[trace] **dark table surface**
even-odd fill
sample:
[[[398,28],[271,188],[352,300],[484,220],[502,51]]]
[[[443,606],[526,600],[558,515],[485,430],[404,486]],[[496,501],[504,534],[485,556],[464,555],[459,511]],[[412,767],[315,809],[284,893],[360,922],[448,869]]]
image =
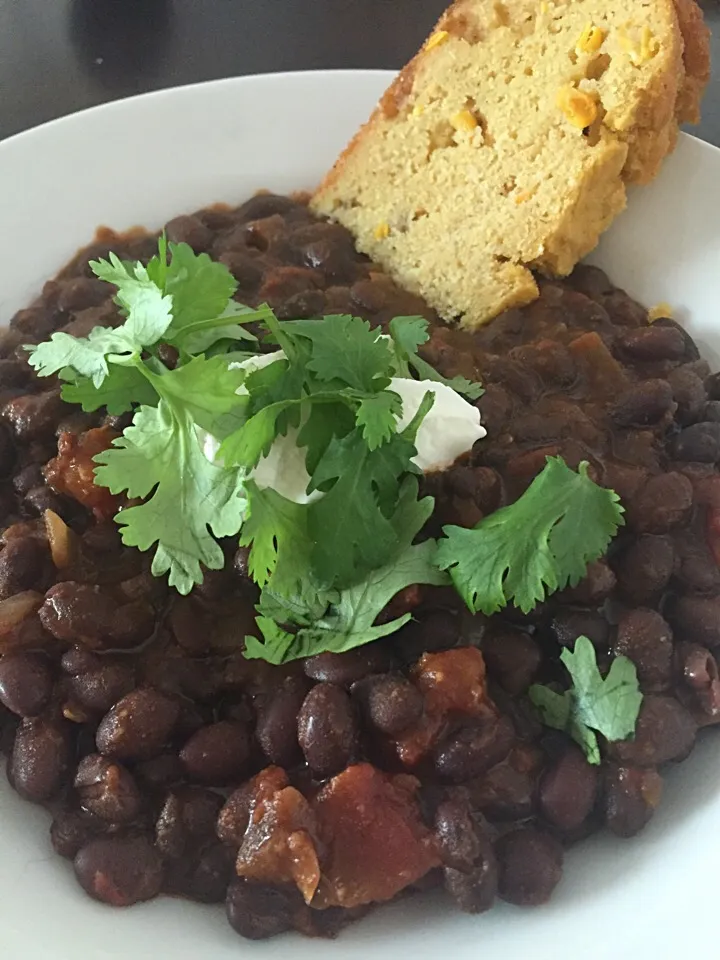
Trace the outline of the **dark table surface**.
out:
[[[47,120],[112,99],[174,85],[249,73],[320,68],[397,68],[412,55],[449,0],[0,0],[0,139]],[[703,123],[695,132],[720,146],[720,74],[712,81],[705,100]],[[705,0],[706,17],[713,28],[713,49],[720,54],[720,0]]]

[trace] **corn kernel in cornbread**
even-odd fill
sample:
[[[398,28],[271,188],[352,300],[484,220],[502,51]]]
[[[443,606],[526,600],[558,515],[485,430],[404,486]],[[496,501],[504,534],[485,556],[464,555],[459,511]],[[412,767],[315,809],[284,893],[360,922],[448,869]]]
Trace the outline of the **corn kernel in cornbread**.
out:
[[[570,86],[559,89],[557,97],[557,105],[572,125],[581,129],[588,127],[594,122],[598,114],[597,101],[589,94]]]

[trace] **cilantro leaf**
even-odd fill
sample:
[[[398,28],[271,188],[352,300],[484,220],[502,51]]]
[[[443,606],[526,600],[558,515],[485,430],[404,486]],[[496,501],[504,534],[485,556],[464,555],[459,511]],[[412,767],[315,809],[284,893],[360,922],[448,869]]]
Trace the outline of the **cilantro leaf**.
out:
[[[311,350],[306,366],[323,384],[342,385],[364,392],[375,393],[388,385],[392,372],[392,356],[379,330],[371,328],[369,323],[361,318],[348,315],[332,315],[317,319],[291,321],[281,325],[284,333],[296,338],[301,337],[310,341]]]
[[[427,362],[418,355],[418,348],[429,340],[429,322],[423,317],[417,316],[394,317],[389,323],[389,332],[394,346],[398,375],[409,376],[409,368],[413,369],[420,379],[426,379],[442,383],[471,400],[478,399],[484,392],[480,384],[473,382],[462,376],[444,377]]]
[[[247,397],[237,395],[237,391],[244,381],[244,372],[237,368],[231,368],[222,356],[207,358],[201,356],[190,359],[186,364],[159,376],[152,374],[148,375],[158,393],[168,399],[172,398],[187,411],[197,425],[217,438],[222,438],[235,431],[244,420],[247,403]]]
[[[313,473],[310,489],[322,489],[329,483],[333,484],[323,497],[309,505],[308,529],[314,544],[312,565],[320,582],[328,585],[345,586],[366,576],[371,570],[383,566],[397,549],[397,533],[392,520],[400,490],[400,478],[411,470],[410,458],[416,453],[413,441],[406,433],[396,434],[382,446],[371,451],[357,428],[345,437],[332,439]],[[425,509],[418,504],[415,533],[425,520]]]
[[[596,732],[601,734],[609,741],[625,740],[634,734],[643,697],[638,684],[635,665],[627,657],[619,656],[614,659],[604,679],[597,666],[595,648],[587,637],[581,636],[576,640],[574,650],[564,649],[560,659],[567,668],[572,680],[572,688],[561,695],[541,685],[533,685],[528,693],[546,725],[568,732],[583,749],[590,764],[600,764],[601,756]]]
[[[262,597],[259,607],[261,613],[257,621],[263,640],[250,636],[246,637],[245,656],[250,659],[263,659],[273,664],[280,664],[326,651],[338,653],[345,652],[393,633],[410,620],[412,615],[406,614],[387,623],[375,625],[375,619],[397,593],[413,584],[429,584],[440,586],[447,584],[447,576],[439,571],[434,563],[435,541],[430,540],[410,546],[392,563],[373,571],[361,583],[340,592],[322,617],[293,631],[280,626],[274,618],[264,615]]]
[[[46,377],[69,368],[79,375],[88,378],[98,389],[109,374],[108,355],[126,355],[138,352],[142,344],[133,342],[124,335],[122,327],[115,329],[111,328],[95,327],[87,337],[78,338],[61,331],[54,333],[49,340],[26,348],[30,354],[29,362],[40,377]]]
[[[91,261],[89,265],[97,277],[117,286],[116,301],[127,318],[124,324],[117,328],[115,332],[137,347],[149,346],[158,342],[166,332],[173,318],[172,314],[173,302],[151,279],[146,268],[142,263],[128,264],[120,260],[114,253],[109,253],[109,260]]]
[[[158,401],[158,395],[148,379],[135,366],[121,366],[112,364],[101,385],[96,387],[88,377],[78,376],[62,385],[61,398],[67,402],[80,404],[85,412],[93,412],[105,406],[109,415],[119,415],[131,410],[136,405],[155,405]]]
[[[356,416],[356,421],[361,430],[364,439],[371,451],[388,441],[396,433],[397,420],[402,414],[402,399],[396,392],[385,390],[376,394],[363,398],[360,402]]]
[[[588,563],[602,555],[624,519],[617,494],[594,483],[587,475],[587,462],[582,462],[577,473],[570,469],[560,457],[547,458],[546,466],[519,500],[485,517],[474,529],[449,526],[444,528],[445,537],[438,546],[438,565],[449,570],[454,584],[472,612],[495,613],[511,601],[526,614],[548,593],[579,582],[584,575]]]
[[[218,318],[226,309],[238,286],[237,282],[225,265],[214,261],[205,253],[196,254],[187,243],[169,243],[171,258],[165,278],[164,291],[172,296],[173,319],[168,332],[170,341],[183,329],[197,322]]]
[[[399,316],[390,320],[389,327],[389,332],[395,351],[398,365],[404,369],[398,371],[400,375],[409,376],[408,359],[417,354],[418,348],[429,340],[429,322],[423,316]]]
[[[247,483],[248,507],[240,538],[240,546],[250,546],[249,570],[253,578],[262,588],[275,573],[281,556],[293,558],[301,571],[309,565],[311,543],[307,530],[307,506],[289,501],[271,488],[260,488],[250,479]],[[279,590],[281,577],[274,586]],[[287,594],[293,593],[292,589],[283,591]]]
[[[194,584],[202,582],[202,565],[210,569],[220,569],[224,563],[224,555],[215,537],[231,536],[240,530],[246,506],[242,472],[210,463],[205,456],[195,433],[193,420],[187,411],[173,401],[163,398],[157,408],[142,406],[136,414],[133,423],[110,449],[97,454],[96,482],[116,493],[126,491],[130,497],[146,499],[144,503],[122,510],[116,517],[124,543],[144,551],[158,543],[151,569],[156,577],[169,571],[169,584],[186,595]]]
[[[356,420],[352,406],[339,401],[334,403],[311,404],[308,415],[300,427],[297,437],[298,445],[306,451],[305,455],[307,472],[312,476],[333,438],[343,438],[355,428]]]

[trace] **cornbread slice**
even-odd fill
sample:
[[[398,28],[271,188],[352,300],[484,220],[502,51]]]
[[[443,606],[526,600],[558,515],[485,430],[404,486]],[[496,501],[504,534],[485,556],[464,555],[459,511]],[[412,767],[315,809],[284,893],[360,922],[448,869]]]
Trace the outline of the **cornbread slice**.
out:
[[[564,276],[594,245],[626,203],[626,184],[650,181],[677,140],[679,122],[697,120],[699,99],[708,76],[708,34],[694,0],[455,0],[415,58],[401,72],[312,198],[311,209],[340,221],[355,235],[358,248],[383,266],[404,287],[423,296],[446,319],[458,318],[466,329],[482,325],[504,309],[532,301],[538,292],[531,270]]]

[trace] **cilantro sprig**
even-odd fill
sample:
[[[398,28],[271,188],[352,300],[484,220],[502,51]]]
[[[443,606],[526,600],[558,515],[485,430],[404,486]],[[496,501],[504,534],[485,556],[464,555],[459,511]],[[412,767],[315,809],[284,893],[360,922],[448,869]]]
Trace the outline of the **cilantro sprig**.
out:
[[[595,650],[591,641],[586,636],[579,636],[575,643],[574,650],[564,649],[560,658],[567,669],[572,682],[571,688],[561,694],[543,685],[533,685],[529,691],[530,698],[537,708],[544,723],[549,726],[566,732],[581,746],[590,764],[600,764],[601,754],[597,736],[598,732],[609,741],[625,740],[634,734],[643,697],[640,691],[635,666],[628,657],[618,656],[613,661],[605,678],[597,666]]]
[[[169,583],[185,594],[203,578],[202,568],[219,569],[225,560],[216,538],[238,534],[245,513],[244,474],[237,466],[212,464],[204,455],[197,426],[221,438],[236,430],[243,417],[244,399],[236,393],[245,378],[243,372],[231,369],[223,356],[192,355],[201,337],[203,345],[214,345],[218,340],[256,342],[255,336],[244,329],[243,324],[264,319],[271,311],[265,306],[253,311],[232,300],[238,284],[226,268],[183,244],[167,244],[162,236],[157,254],[147,265],[122,262],[115,254],[89,264],[96,276],[116,286],[115,300],[125,321],[115,328],[96,327],[86,338],[57,332],[46,342],[28,347],[29,362],[41,377],[59,374],[64,383],[61,396],[90,412],[105,407],[112,415],[134,410],[134,421],[112,448],[97,456],[96,483],[145,502],[123,510],[117,517],[124,543],[146,550],[157,545],[152,568],[155,575],[169,573]],[[159,358],[158,347],[168,343],[176,347],[182,362],[172,371]]]
[[[444,528],[445,537],[440,541],[437,558],[439,568],[449,570],[454,585],[472,612],[495,613],[511,602],[526,614],[549,593],[570,585],[575,586],[584,575],[588,564],[602,555],[624,520],[623,510],[616,492],[596,485],[587,474],[588,462],[580,463],[578,472],[572,471],[560,457],[548,457],[545,468],[516,502],[484,517],[474,529],[449,526]]]
[[[581,579],[588,561],[601,554],[623,520],[616,495],[592,483],[583,464],[577,473],[553,459],[518,502],[485,518],[473,531],[449,526],[439,544],[422,536],[435,502],[419,494],[416,434],[433,406],[434,394],[428,390],[407,427],[397,378],[432,380],[475,400],[482,387],[462,377],[445,378],[418,354],[430,335],[423,317],[394,317],[386,336],[360,318],[344,315],[281,322],[267,305],[252,309],[235,302],[237,283],[226,268],[183,244],[168,244],[161,236],[157,254],[147,265],[126,263],[114,255],[91,263],[95,275],[113,285],[122,321],[117,327],[98,327],[82,339],[58,332],[45,343],[28,347],[30,362],[40,376],[60,376],[63,398],[93,412],[104,407],[111,414],[133,413],[132,424],[96,460],[95,482],[133,500],[115,516],[125,543],[154,553],[151,571],[185,594],[202,581],[205,570],[222,568],[225,554],[217,540],[235,536],[249,549],[249,572],[261,589],[257,610],[258,637],[246,637],[246,655],[280,663],[328,650],[342,652],[391,634],[409,621],[410,613],[381,624],[378,616],[397,592],[413,584],[455,585],[471,609],[492,613],[510,601],[526,611],[548,592]],[[290,445],[303,496],[296,502],[260,482],[261,468],[283,444]],[[173,346],[178,359],[171,368],[163,362],[165,344]],[[261,339],[245,328],[252,322]]]

